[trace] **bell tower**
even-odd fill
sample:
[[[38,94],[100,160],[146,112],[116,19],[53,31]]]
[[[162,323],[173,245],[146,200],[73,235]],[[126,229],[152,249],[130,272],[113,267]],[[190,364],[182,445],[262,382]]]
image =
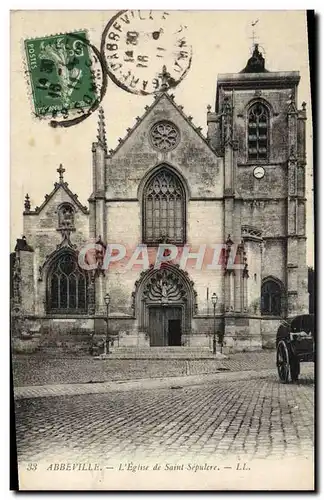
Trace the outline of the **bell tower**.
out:
[[[246,284],[238,271],[234,270],[234,278],[225,275],[225,296],[235,298],[225,305],[225,336],[228,323],[228,330],[237,340],[249,337],[249,342],[257,345],[261,338],[263,344],[271,343],[280,319],[307,312],[307,280],[305,218],[305,170],[306,166],[305,137],[306,103],[298,109],[298,88],[300,76],[298,71],[269,71],[266,67],[266,62],[258,44],[254,44],[253,51],[244,68],[239,73],[218,75],[215,113],[209,112],[210,135],[214,132],[212,142],[224,157],[224,233],[230,237],[234,244],[243,245],[249,277]],[[275,308],[263,296],[264,283],[272,281],[278,284]],[[245,324],[243,329],[238,326]]]

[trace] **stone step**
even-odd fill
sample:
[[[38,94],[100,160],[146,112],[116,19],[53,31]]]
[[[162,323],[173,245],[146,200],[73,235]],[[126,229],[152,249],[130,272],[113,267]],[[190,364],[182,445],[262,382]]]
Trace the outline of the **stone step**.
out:
[[[109,355],[101,355],[100,358],[111,359],[191,359],[223,359],[227,357],[218,352],[215,356],[209,348],[197,347],[166,347],[151,347],[135,348],[127,347],[111,348]]]
[[[152,353],[156,351],[157,352],[174,352],[172,353],[179,352],[209,352],[211,351],[209,347],[195,346],[121,346],[119,347],[115,347],[112,349],[116,352],[148,352]]]

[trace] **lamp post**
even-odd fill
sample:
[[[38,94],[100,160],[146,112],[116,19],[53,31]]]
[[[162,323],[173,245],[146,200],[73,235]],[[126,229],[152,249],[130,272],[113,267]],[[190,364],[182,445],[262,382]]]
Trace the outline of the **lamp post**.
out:
[[[216,293],[213,293],[211,299],[213,306],[214,318],[214,322],[213,339],[213,354],[216,354],[216,306],[218,299]]]
[[[105,351],[104,354],[109,354],[110,350],[109,352],[109,309],[110,297],[109,293],[106,293],[105,297],[104,295],[104,301],[106,305],[107,315],[106,321],[107,325],[106,334]]]

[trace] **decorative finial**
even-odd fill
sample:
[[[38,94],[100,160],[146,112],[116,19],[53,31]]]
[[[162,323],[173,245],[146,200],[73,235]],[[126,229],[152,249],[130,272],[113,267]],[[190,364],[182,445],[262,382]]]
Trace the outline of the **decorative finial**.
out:
[[[102,239],[101,235],[100,235],[97,237],[96,244],[100,245],[105,248],[106,248],[106,246]]]
[[[240,72],[243,73],[262,73],[267,72],[269,71],[265,69],[265,60],[262,54],[259,49],[259,45],[258,43],[254,43],[254,49],[251,57],[249,58],[245,68]]]
[[[24,206],[26,212],[30,210],[31,206],[30,202],[30,198],[28,194],[28,192],[25,197]]]
[[[62,183],[64,182],[64,175],[65,169],[64,169],[62,164],[60,164],[59,169],[58,167],[57,171],[59,174],[59,182]]]
[[[163,65],[162,69],[162,73],[158,75],[161,77],[162,82],[161,86],[161,90],[167,90],[168,88],[168,77],[170,77],[170,75],[167,71],[166,65]]]
[[[106,152],[107,150],[106,134],[105,127],[105,122],[104,111],[102,107],[100,107],[99,110],[98,126],[97,130],[98,130],[97,138],[99,143],[103,148]]]
[[[175,82],[168,71],[166,65],[163,65],[162,70],[162,72],[158,75],[161,80],[161,87],[159,90],[159,92],[164,92],[166,91],[173,86],[174,86]]]
[[[303,101],[302,104],[302,110],[305,111],[306,111],[306,107],[307,105],[305,101]]]
[[[227,246],[231,246],[233,243],[232,238],[231,240],[231,235],[229,234],[228,233],[228,237],[225,243],[226,243]]]
[[[211,110],[211,106],[209,103],[207,106],[207,111],[210,112]]]

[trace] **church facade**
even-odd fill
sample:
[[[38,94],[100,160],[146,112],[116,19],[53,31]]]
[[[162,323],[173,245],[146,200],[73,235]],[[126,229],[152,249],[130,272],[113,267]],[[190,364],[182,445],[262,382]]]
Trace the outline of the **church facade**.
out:
[[[13,264],[12,311],[21,323],[20,333],[44,345],[61,345],[62,339],[88,342],[105,335],[108,293],[109,337],[114,348],[126,346],[136,349],[161,346],[205,347],[212,350],[213,334],[229,349],[246,350],[272,346],[280,320],[308,311],[305,221],[305,175],[306,163],[305,140],[306,104],[297,109],[299,72],[272,72],[266,70],[257,45],[246,66],[240,73],[218,75],[215,107],[206,109],[207,133],[206,137],[167,90],[156,95],[154,100],[114,150],[108,149],[103,111],[99,111],[97,142],[93,142],[93,186],[88,205],[83,205],[64,180],[64,167],[58,167],[59,178],[51,192],[39,207],[32,208],[27,194],[24,212],[24,238],[17,240]]]

